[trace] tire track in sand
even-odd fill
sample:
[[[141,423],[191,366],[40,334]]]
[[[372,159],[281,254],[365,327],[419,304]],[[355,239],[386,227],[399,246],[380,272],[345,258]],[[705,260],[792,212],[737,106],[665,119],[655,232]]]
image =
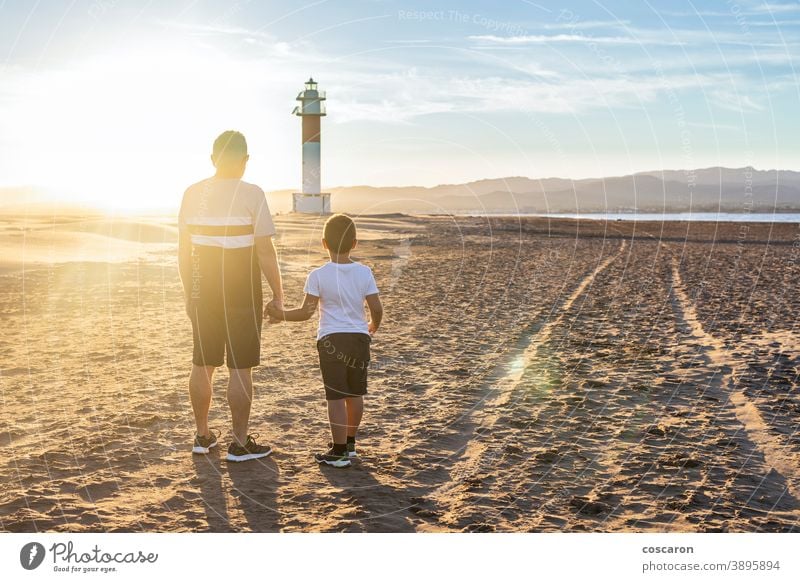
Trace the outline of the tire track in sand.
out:
[[[744,428],[745,434],[763,456],[767,465],[783,477],[792,496],[800,501],[800,457],[770,431],[770,426],[764,419],[757,407],[748,399],[743,390],[737,387],[735,380],[736,370],[746,366],[725,345],[723,341],[706,332],[700,322],[693,304],[687,293],[680,272],[678,259],[674,256],[672,262],[673,290],[680,315],[691,330],[696,339],[704,344],[707,350],[706,354],[711,364],[729,371],[715,382],[717,388],[725,393],[734,409],[735,415]]]
[[[491,463],[502,452],[502,443],[490,442],[482,436],[490,434],[495,423],[503,414],[505,406],[509,404],[520,385],[523,377],[530,364],[539,356],[539,352],[549,341],[554,329],[561,325],[567,313],[577,301],[593,284],[596,277],[625,252],[627,241],[623,239],[617,252],[605,259],[586,275],[567,298],[550,312],[558,311],[557,316],[535,324],[520,339],[515,347],[489,375],[485,382],[485,396],[454,425],[459,428],[459,437],[449,443],[452,457],[463,451],[449,470],[450,478],[442,485],[425,496],[443,507],[447,506],[448,496],[471,479],[481,474],[484,466]]]

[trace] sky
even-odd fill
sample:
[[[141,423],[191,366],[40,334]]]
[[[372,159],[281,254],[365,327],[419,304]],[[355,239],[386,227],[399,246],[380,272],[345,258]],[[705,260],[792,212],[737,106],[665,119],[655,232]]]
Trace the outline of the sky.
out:
[[[54,1],[0,0],[0,186],[36,186],[69,200],[94,202],[114,208],[172,207],[188,185],[213,173],[209,158],[212,141],[224,129],[238,129],[248,137],[251,159],[246,178],[267,190],[298,188],[301,179],[300,120],[290,114],[305,80],[312,74],[328,97],[322,132],[322,185],[432,185],[510,176],[584,178],[662,169],[683,169],[713,166],[800,169],[800,92],[796,67],[800,67],[800,2],[787,0],[684,1],[489,1],[289,0],[213,2],[189,1],[134,2],[122,0]]]

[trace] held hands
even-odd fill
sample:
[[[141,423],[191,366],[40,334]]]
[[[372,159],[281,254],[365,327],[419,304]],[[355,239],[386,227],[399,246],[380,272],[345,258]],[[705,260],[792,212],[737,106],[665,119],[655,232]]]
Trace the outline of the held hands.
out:
[[[281,323],[285,321],[284,317],[282,300],[277,299],[273,299],[265,306],[264,316],[269,318],[269,323],[272,324]]]

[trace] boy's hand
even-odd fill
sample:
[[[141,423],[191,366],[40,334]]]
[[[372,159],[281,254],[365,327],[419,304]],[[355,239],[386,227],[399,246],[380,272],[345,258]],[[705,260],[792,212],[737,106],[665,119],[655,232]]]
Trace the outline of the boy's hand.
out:
[[[269,323],[280,323],[284,322],[282,302],[274,299],[266,304],[264,315],[269,318]]]
[[[366,296],[366,301],[368,305],[370,314],[370,320],[368,324],[368,329],[370,336],[374,336],[378,329],[382,321],[383,313],[383,309],[378,292]]]
[[[268,303],[265,309],[265,317],[269,317],[269,323],[294,322],[305,321],[309,319],[316,309],[319,299],[318,297],[306,294],[303,305],[297,308],[285,310],[280,300],[274,299]]]

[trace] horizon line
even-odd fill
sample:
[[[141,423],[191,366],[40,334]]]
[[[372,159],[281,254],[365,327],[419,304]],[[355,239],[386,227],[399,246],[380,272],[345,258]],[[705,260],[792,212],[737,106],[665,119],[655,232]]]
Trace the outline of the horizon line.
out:
[[[577,182],[582,181],[622,178],[644,174],[648,174],[672,172],[687,172],[711,170],[742,170],[751,169],[756,172],[787,172],[800,173],[800,169],[782,168],[771,168],[763,169],[750,165],[737,167],[727,166],[713,166],[690,168],[667,168],[637,171],[626,174],[621,174],[601,176],[590,176],[582,178],[575,178],[560,176],[544,176],[536,177],[521,175],[511,175],[482,178],[460,182],[441,182],[431,186],[426,186],[415,184],[394,185],[384,184],[355,184],[331,186],[322,188],[327,191],[337,189],[366,187],[371,188],[412,188],[433,189],[444,186],[456,186],[494,180],[525,179],[534,181],[553,180],[561,180]],[[32,184],[0,184],[0,190],[31,190],[41,193],[52,191],[54,187]],[[296,192],[297,188],[293,187],[263,189],[266,193]],[[243,177],[243,181],[248,181]]]

